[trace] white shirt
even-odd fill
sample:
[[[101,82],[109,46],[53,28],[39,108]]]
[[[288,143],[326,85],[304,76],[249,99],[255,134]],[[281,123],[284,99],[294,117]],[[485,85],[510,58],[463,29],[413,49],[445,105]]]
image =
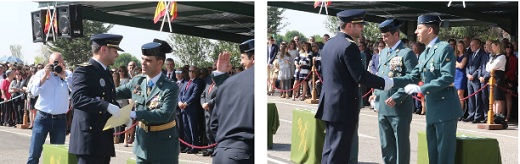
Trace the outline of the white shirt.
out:
[[[502,56],[499,56],[495,59],[493,60],[491,56],[486,66],[486,70],[487,72],[491,72],[491,70],[498,70],[505,71],[506,63],[506,59],[505,55],[500,55]]]
[[[165,74],[168,79],[172,79],[176,76],[175,75],[173,71],[172,72],[168,72]]]
[[[435,43],[438,39],[438,37],[435,37],[434,39],[430,41],[430,42],[427,46],[428,48],[432,48],[435,44]]]
[[[91,58],[100,64],[103,68],[105,70],[107,70],[107,66],[106,66],[102,63],[94,58]]]
[[[39,96],[35,104],[35,108],[43,112],[48,113],[55,115],[60,114],[64,114],[68,111],[69,105],[69,91],[71,91],[70,87],[72,83],[72,73],[67,70],[66,73],[67,75],[64,81],[58,76],[54,75],[54,73],[51,73],[49,78],[41,85],[40,84],[41,79],[45,76],[45,69],[42,69],[35,74],[32,81],[29,85],[29,89],[32,95]]]

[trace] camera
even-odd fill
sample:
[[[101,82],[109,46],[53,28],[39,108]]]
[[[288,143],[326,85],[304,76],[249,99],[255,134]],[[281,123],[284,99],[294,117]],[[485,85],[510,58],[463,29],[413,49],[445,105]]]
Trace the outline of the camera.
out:
[[[62,72],[63,70],[61,66],[59,66],[59,64],[58,60],[55,60],[52,66],[52,72],[54,72],[58,73],[58,74]]]

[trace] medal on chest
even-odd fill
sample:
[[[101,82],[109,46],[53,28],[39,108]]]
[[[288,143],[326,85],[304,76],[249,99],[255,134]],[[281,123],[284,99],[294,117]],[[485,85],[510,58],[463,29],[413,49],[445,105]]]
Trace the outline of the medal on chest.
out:
[[[100,82],[100,86],[105,87],[106,83],[104,79],[101,78],[99,81]]]

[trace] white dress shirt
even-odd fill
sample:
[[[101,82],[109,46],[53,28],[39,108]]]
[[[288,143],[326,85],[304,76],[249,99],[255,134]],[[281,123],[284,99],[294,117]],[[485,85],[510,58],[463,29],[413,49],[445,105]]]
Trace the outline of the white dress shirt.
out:
[[[60,114],[64,114],[68,111],[69,105],[69,91],[71,91],[70,87],[72,82],[72,74],[70,71],[66,71],[67,77],[63,80],[58,76],[51,72],[50,76],[41,86],[40,82],[45,74],[45,68],[36,73],[33,77],[34,78],[29,86],[31,94],[35,96],[39,96],[35,104],[35,108],[43,112],[48,113],[55,115]]]

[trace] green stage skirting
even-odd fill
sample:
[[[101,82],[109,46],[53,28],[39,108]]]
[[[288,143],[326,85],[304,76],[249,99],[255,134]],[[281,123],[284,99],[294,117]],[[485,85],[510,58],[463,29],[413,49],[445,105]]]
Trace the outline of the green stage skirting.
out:
[[[62,145],[44,144],[43,147],[43,163],[46,164],[76,164],[77,160],[76,155],[70,154],[68,152],[68,145]]]
[[[268,149],[271,149],[273,145],[273,135],[277,133],[276,132],[278,129],[280,124],[279,123],[279,117],[277,109],[275,104],[273,103],[268,103],[268,122],[267,120],[268,126],[267,124],[268,130]]]
[[[501,157],[500,152],[499,145],[497,140],[493,138],[486,138],[473,135],[462,134],[458,133],[457,136],[457,146],[455,164],[476,164],[480,163],[485,164],[501,164]],[[428,164],[428,152],[426,138],[426,132],[418,132],[418,147],[417,164]]]
[[[292,130],[291,145],[291,154],[290,158],[293,162],[301,164],[316,164],[321,162],[322,151],[324,143],[325,131],[325,124],[323,121],[314,119],[315,113],[308,110],[293,110]]]

